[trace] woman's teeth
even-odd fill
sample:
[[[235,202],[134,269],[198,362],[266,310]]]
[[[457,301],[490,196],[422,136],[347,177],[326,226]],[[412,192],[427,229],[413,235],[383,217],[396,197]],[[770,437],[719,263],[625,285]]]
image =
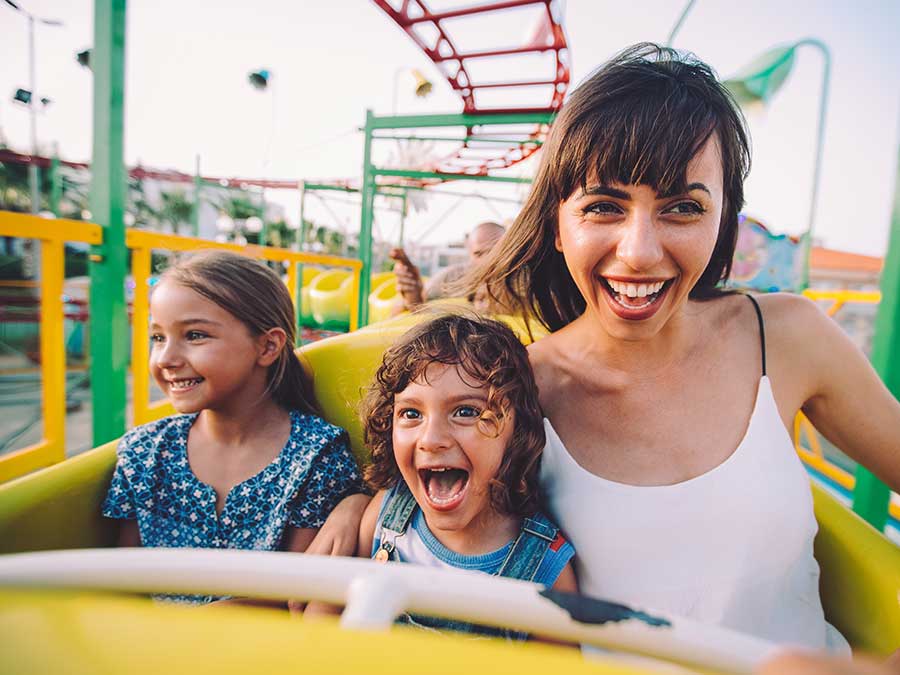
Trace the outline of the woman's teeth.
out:
[[[639,284],[619,281],[603,277],[612,292],[612,296],[619,305],[632,310],[642,309],[649,306],[658,299],[660,293],[666,284],[666,281]]]
[[[632,298],[636,297],[641,298],[658,293],[665,284],[665,281],[646,284],[638,284],[622,282],[607,278],[606,281],[609,285],[616,293]]]

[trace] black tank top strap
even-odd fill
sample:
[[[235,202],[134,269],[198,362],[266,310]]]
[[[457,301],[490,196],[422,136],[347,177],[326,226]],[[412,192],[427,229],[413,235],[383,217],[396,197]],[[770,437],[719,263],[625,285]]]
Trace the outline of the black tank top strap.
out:
[[[764,323],[760,307],[757,300],[751,295],[747,294],[746,296],[752,303],[758,319],[761,348],[762,370],[762,375],[766,377],[766,348]]]

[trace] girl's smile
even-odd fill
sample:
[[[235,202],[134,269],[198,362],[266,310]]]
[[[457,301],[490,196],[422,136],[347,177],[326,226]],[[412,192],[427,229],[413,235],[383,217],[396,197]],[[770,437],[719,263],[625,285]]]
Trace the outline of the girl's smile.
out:
[[[450,546],[449,538],[458,544],[470,539],[483,541],[485,532],[498,529],[495,522],[509,519],[493,510],[490,499],[490,487],[498,472],[514,429],[513,415],[495,423],[490,421],[490,412],[484,415],[487,405],[487,389],[464,379],[457,366],[434,363],[429,366],[422,378],[409,384],[394,400],[392,442],[395,459],[402,475],[423,511],[429,527],[443,544]],[[505,528],[501,528],[501,539],[506,536]]]

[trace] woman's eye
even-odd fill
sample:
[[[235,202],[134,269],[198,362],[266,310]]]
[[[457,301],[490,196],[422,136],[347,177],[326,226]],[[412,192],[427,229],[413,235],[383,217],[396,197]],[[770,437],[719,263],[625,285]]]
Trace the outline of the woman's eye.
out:
[[[199,340],[209,337],[205,333],[198,331],[192,331],[194,330],[186,332],[186,339],[190,341]]]
[[[467,418],[478,418],[482,412],[477,408],[478,407],[465,405],[466,406],[461,406],[456,409],[455,414],[460,417]]]
[[[399,411],[398,416],[399,418],[409,420],[417,420],[421,418],[421,413],[415,409],[407,408]]]
[[[614,215],[622,213],[622,210],[620,206],[612,202],[601,201],[592,203],[584,207],[582,210],[584,214],[607,215]]]
[[[676,215],[699,215],[705,213],[705,209],[699,204],[693,201],[682,201],[670,207],[666,210],[666,213],[670,213]]]

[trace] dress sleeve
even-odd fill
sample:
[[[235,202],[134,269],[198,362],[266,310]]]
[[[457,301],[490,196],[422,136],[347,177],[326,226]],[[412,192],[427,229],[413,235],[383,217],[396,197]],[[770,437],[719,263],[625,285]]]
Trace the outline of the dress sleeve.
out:
[[[102,515],[109,518],[124,519],[136,519],[136,498],[132,480],[135,475],[133,464],[135,460],[135,454],[130,435],[127,435],[121,439],[117,448],[117,461],[109,489],[102,506]]]
[[[332,510],[346,496],[362,492],[361,476],[357,463],[350,451],[347,434],[342,433],[323,448],[309,469],[309,478],[290,508],[288,525],[297,528],[320,528]]]

